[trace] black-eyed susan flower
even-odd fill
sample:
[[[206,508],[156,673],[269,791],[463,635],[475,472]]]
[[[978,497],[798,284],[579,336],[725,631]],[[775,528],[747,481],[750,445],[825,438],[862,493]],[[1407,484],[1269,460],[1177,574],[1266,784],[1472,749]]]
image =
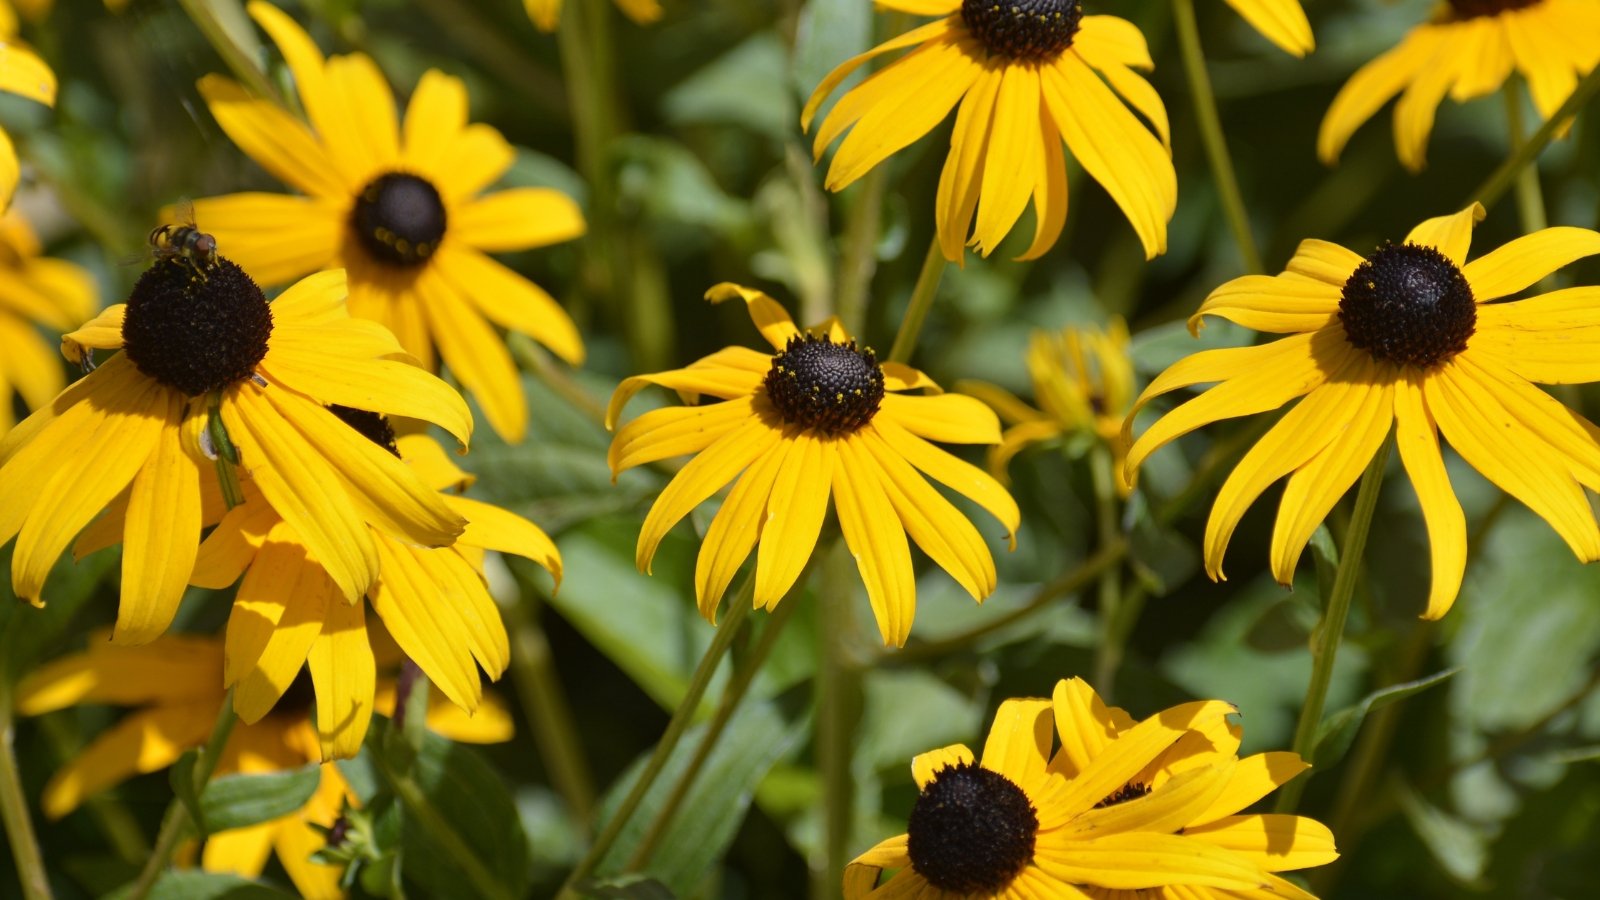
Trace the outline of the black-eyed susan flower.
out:
[[[1313,33],[1305,12],[1298,0],[1226,0],[1227,4],[1243,17],[1255,30],[1282,50],[1297,57],[1303,57],[1315,48]]]
[[[626,378],[612,397],[606,420],[613,427],[628,400],[649,384],[670,388],[688,399],[703,394],[724,401],[650,411],[619,429],[608,452],[612,472],[688,453],[696,455],[670,482],[647,514],[637,545],[637,566],[647,572],[658,545],[672,526],[728,483],[736,482],[706,532],[696,566],[696,592],[701,612],[710,620],[734,575],[758,543],[753,603],[770,609],[780,601],[804,569],[824,525],[831,493],[844,539],[854,555],[885,644],[904,645],[915,610],[915,578],[906,534],[979,601],[993,591],[997,576],[990,550],[973,523],[926,481],[925,475],[970,498],[1000,520],[1011,540],[1021,515],[1013,499],[995,479],[929,442],[995,444],[1001,435],[996,416],[976,398],[942,393],[924,373],[902,364],[879,362],[871,349],[860,349],[835,319],[802,333],[778,303],[759,291],[723,283],[707,292],[710,301],[742,300],[774,354],[732,346],[681,369]]]
[[[1168,118],[1159,95],[1134,69],[1153,68],[1143,35],[1129,22],[1109,15],[1084,16],[1078,0],[879,0],[878,7],[943,17],[882,44],[834,69],[813,92],[801,120],[807,130],[827,97],[853,72],[879,55],[910,49],[909,53],[874,74],[840,98],[817,129],[813,150],[817,157],[848,131],[827,172],[826,188],[839,191],[935,127],[959,104],[951,145],[936,195],[936,222],[942,251],[948,260],[960,261],[969,244],[987,257],[1009,233],[1031,201],[1036,215],[1035,238],[1021,258],[1034,259],[1053,247],[1067,215],[1067,175],[1062,142],[1084,169],[1109,192],[1135,229],[1149,258],[1166,251],[1166,226],[1176,207],[1177,183],[1168,147]],[[1129,105],[1150,123],[1142,124]]]
[[[219,125],[249,157],[304,196],[248,192],[194,201],[196,221],[265,286],[283,283],[313,271],[344,267],[349,273],[351,315],[382,322],[426,368],[435,369],[437,355],[478,402],[494,431],[515,442],[525,433],[527,409],[517,370],[495,326],[527,334],[574,366],[585,358],[582,339],[567,312],[544,290],[488,255],[571,240],[585,231],[578,205],[559,191],[526,187],[481,194],[512,165],[515,153],[499,132],[484,124],[468,124],[468,97],[461,80],[431,70],[422,76],[400,126],[392,92],[372,59],[360,53],[324,59],[310,37],[283,12],[258,0],[248,10],[278,45],[292,74],[309,126],[227,78],[211,74],[198,85]]]
[[[18,40],[16,10],[11,3],[0,3],[0,90],[49,106],[54,106],[57,87],[56,77],[48,64]],[[20,177],[20,166],[12,140],[4,129],[0,127],[0,210],[9,205]]]
[[[847,866],[843,893],[847,900],[925,897],[1031,900],[1046,897],[1113,899],[1131,895],[1171,898],[1311,897],[1276,873],[1326,864],[1337,857],[1332,833],[1315,820],[1291,815],[1240,813],[1308,768],[1296,754],[1280,752],[1237,758],[1242,730],[1226,721],[1235,708],[1220,701],[1189,702],[1135,722],[1124,710],[1108,707],[1087,684],[1076,678],[1058,682],[1051,699],[1013,699],[1001,704],[979,760],[962,744],[915,757],[911,771],[920,791],[904,834],[881,842]],[[880,885],[885,870],[896,870]]]
[[[1031,337],[1026,363],[1039,409],[1030,406],[1002,387],[985,382],[963,381],[956,385],[957,390],[977,397],[990,405],[1008,426],[999,445],[989,451],[989,469],[1004,482],[1009,461],[1027,446],[1073,435],[1086,435],[1111,447],[1118,472],[1122,466],[1121,425],[1134,396],[1134,373],[1128,353],[1129,337],[1125,323],[1118,317],[1105,329],[1093,327],[1070,327],[1055,331],[1036,330]],[[1127,485],[1119,481],[1119,489],[1126,491]]]
[[[436,377],[405,361],[402,349],[382,326],[347,316],[344,272],[328,271],[303,279],[270,303],[242,268],[221,257],[204,270],[181,258],[157,261],[138,281],[126,304],[117,304],[62,340],[69,359],[89,360],[95,351],[122,350],[0,439],[0,544],[17,538],[11,569],[16,596],[41,605],[45,577],[74,536],[111,504],[120,506],[123,574],[115,640],[134,643],[151,640],[170,624],[193,568],[203,522],[219,519],[221,498],[206,441],[214,419],[224,425],[241,470],[294,529],[349,602],[359,599],[377,580],[381,560],[371,526],[418,546],[448,546],[466,525],[408,466],[360,436],[324,407],[332,403],[436,422],[465,443],[471,432],[471,415],[460,395]]]
[[[240,583],[227,627],[222,685],[235,688],[234,707],[244,723],[260,721],[307,666],[317,699],[316,724],[323,759],[346,758],[360,751],[374,707],[377,662],[367,629],[366,604],[349,604],[291,524],[247,486],[247,502],[229,511],[201,545],[192,583],[219,590]],[[483,551],[494,550],[522,555],[545,566],[560,582],[561,556],[550,538],[533,523],[492,505],[450,493],[464,478],[429,437],[417,433],[397,439],[382,415],[336,407],[333,412],[371,441],[408,463],[431,489],[440,490],[442,503],[469,524],[453,545],[439,548],[419,547],[372,529],[383,575],[366,593],[372,609],[401,650],[417,664],[446,697],[469,713],[477,711],[483,696],[478,667],[497,680],[509,664],[509,639],[482,573]]]
[[[539,29],[548,32],[553,31],[559,26],[561,11],[564,0],[524,0],[525,9],[529,17]],[[642,25],[650,24],[660,19],[663,11],[658,0],[615,0],[617,6],[633,21]]]
[[[1208,575],[1221,580],[1225,548],[1244,511],[1275,481],[1288,476],[1272,538],[1271,569],[1286,586],[1313,531],[1359,476],[1394,426],[1400,457],[1420,502],[1431,544],[1433,582],[1424,617],[1440,618],[1456,598],[1466,564],[1467,526],[1440,455],[1440,432],[1468,464],[1545,519],[1584,561],[1600,560],[1600,530],[1583,489],[1600,490],[1600,450],[1593,425],[1534,385],[1600,381],[1600,288],[1577,288],[1514,301],[1509,299],[1573,260],[1600,253],[1600,233],[1560,226],[1519,238],[1468,263],[1471,232],[1485,212],[1477,203],[1462,212],[1421,222],[1401,244],[1386,244],[1365,257],[1325,240],[1304,240],[1283,274],[1237,278],[1213,292],[1189,322],[1196,333],[1211,314],[1256,330],[1290,335],[1260,346],[1204,351],[1180,361],[1154,380],[1136,402],[1123,430],[1129,440],[1135,414],[1155,397],[1195,384],[1221,383],[1174,408],[1143,433],[1127,455],[1130,478],[1152,451],[1195,429],[1222,419],[1266,412],[1303,397],[1242,459],[1220,490],[1206,527],[1205,554]]]
[[[13,393],[30,409],[46,406],[65,386],[65,377],[52,340],[48,342],[38,328],[68,332],[95,314],[98,296],[91,276],[80,267],[67,261],[44,257],[40,243],[28,222],[13,209],[0,218],[0,435],[4,435],[15,423]]]
[[[205,745],[225,696],[222,681],[224,647],[215,637],[167,634],[137,648],[110,643],[102,635],[91,635],[86,650],[50,662],[28,675],[17,688],[17,711],[24,715],[37,715],[86,704],[128,707],[133,710],[53,773],[41,794],[42,811],[51,820],[67,816],[86,799],[134,776],[166,769],[188,750]],[[360,805],[336,764],[321,765],[319,786],[302,808],[274,820],[209,836],[199,859],[203,869],[257,877],[274,851],[303,897],[340,898],[340,868],[312,862],[311,856],[324,846],[324,838],[313,826],[331,827],[346,804]],[[292,769],[320,761],[319,739],[307,716],[313,695],[304,680],[258,723],[235,725],[219,760],[215,774],[262,774]],[[461,742],[492,743],[511,739],[513,724],[505,707],[491,695],[471,721],[457,715],[449,702],[430,694],[427,726],[445,736]],[[392,678],[379,681],[379,712],[392,714],[396,695]]]
[[[1360,68],[1338,93],[1323,120],[1318,138],[1318,156],[1332,165],[1352,134],[1395,95],[1401,96],[1394,110],[1395,144],[1400,161],[1411,171],[1421,171],[1437,108],[1446,96],[1460,103],[1495,92],[1515,70],[1526,79],[1540,117],[1550,117],[1573,92],[1579,79],[1600,63],[1600,7],[1590,0],[1450,0],[1439,4],[1429,21],[1412,29],[1397,46]]]

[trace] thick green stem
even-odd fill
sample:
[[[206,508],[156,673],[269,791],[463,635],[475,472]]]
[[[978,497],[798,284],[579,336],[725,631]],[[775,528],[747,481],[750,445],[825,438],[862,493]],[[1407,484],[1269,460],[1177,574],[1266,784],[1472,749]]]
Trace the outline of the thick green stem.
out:
[[[897,333],[888,359],[893,362],[908,363],[918,341],[926,318],[934,300],[947,264],[936,233],[929,248],[905,314]]]
[[[714,751],[733,716],[774,647],[785,626],[800,606],[799,597],[789,596],[779,603],[769,618],[756,645],[745,659],[738,660],[738,665],[721,699],[719,706],[691,760],[680,774],[671,791],[660,807],[645,834],[631,856],[626,868],[635,871],[645,868],[673,824],[674,817],[693,787],[700,772]],[[803,575],[795,581],[797,587],[806,583]]]
[[[820,602],[824,605],[824,620],[835,626],[819,629],[821,665],[817,680],[817,726],[815,734],[815,756],[822,783],[824,818],[821,865],[812,869],[811,897],[820,899],[838,897],[848,853],[855,794],[852,768],[863,702],[862,669],[850,647],[853,631],[842,624],[852,621],[849,605],[856,595],[852,559],[840,541],[824,559]]]
[[[887,166],[881,165],[871,170],[860,180],[847,221],[836,289],[836,312],[848,334],[861,335],[864,331],[870,284],[876,267],[878,238],[881,226],[883,199],[887,182]]]
[[[716,629],[711,642],[693,674],[685,694],[675,710],[662,737],[637,780],[593,844],[568,877],[557,895],[561,898],[579,897],[575,886],[591,874],[608,853],[662,770],[698,711],[700,703],[721,661],[751,612],[754,592],[754,567],[752,567],[723,621]]]
[[[521,598],[507,610],[512,640],[511,669],[519,697],[541,760],[549,773],[551,783],[561,795],[574,819],[587,825],[592,819],[595,802],[595,787],[573,716],[554,666],[549,642],[539,620],[540,606],[529,585],[524,585]]]
[[[1194,109],[1208,160],[1223,209],[1247,272],[1258,273],[1263,271],[1262,261],[1252,231],[1222,127],[1205,60],[1192,0],[1172,0],[1182,59],[1194,102]]]
[[[1115,678],[1122,658],[1122,648],[1118,639],[1123,613],[1123,589],[1120,566],[1108,566],[1101,572],[1099,580],[1099,610],[1101,634],[1095,653],[1095,688],[1109,702],[1113,698]],[[1094,493],[1099,547],[1112,546],[1119,538],[1118,519],[1118,500],[1112,468],[1113,462],[1109,448],[1097,442],[1090,451],[1091,478]]]
[[[1547,228],[1546,208],[1541,190],[1537,164],[1531,164],[1523,167],[1516,175],[1516,196],[1522,228],[1526,234]],[[1513,156],[1517,154],[1524,143],[1523,123],[1520,81],[1508,77],[1502,91],[1505,103],[1509,141]]]
[[[22,896],[28,900],[49,900],[52,894],[24,792],[14,751],[14,722],[11,689],[10,684],[0,684],[0,816],[17,870]]]
[[[1339,567],[1326,602],[1322,620],[1314,636],[1312,645],[1313,669],[1293,741],[1293,749],[1306,762],[1314,764],[1315,746],[1346,620],[1358,580],[1361,576],[1364,551],[1386,467],[1394,442],[1392,435],[1383,442],[1365,470],[1358,489],[1354,511],[1340,551]],[[1301,778],[1291,782],[1278,791],[1277,812],[1293,813],[1307,779]]]
[[[1492,206],[1513,183],[1521,171],[1539,155],[1562,127],[1600,90],[1600,65],[1586,75],[1566,101],[1517,149],[1489,177],[1473,194],[1471,198],[1487,207]]]
[[[137,880],[126,896],[127,900],[145,900],[161,876],[192,823],[187,806],[175,797],[170,803],[163,818],[153,850]],[[224,698],[211,734],[196,760],[192,770],[194,795],[199,797],[215,771],[237,720],[233,702],[233,692],[231,688]]]

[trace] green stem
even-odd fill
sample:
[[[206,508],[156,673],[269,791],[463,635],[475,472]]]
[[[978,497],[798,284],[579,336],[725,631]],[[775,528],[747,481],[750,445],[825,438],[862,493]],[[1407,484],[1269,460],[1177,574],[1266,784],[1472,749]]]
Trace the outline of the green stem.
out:
[[[799,597],[790,596],[779,603],[765,626],[756,645],[746,658],[738,661],[738,666],[721,699],[719,706],[691,760],[679,776],[629,860],[626,870],[635,871],[645,868],[673,824],[673,819],[695,783],[696,779],[718,744],[731,719],[775,645],[785,626],[800,606]],[[795,581],[797,587],[804,584],[806,579],[804,574]]]
[[[145,900],[164,871],[192,823],[187,806],[174,797],[165,813],[151,854],[134,885],[126,896],[126,900]],[[233,690],[229,689],[224,698],[211,734],[196,760],[192,772],[195,797],[201,795],[217,767],[237,719],[233,703]]]
[[[506,337],[507,346],[519,366],[530,371],[555,393],[586,418],[601,428],[605,427],[606,406],[574,379],[569,370],[557,363],[548,352],[526,335],[515,332],[507,332]]]
[[[1547,228],[1546,209],[1540,186],[1538,168],[1535,163],[1522,167],[1516,177],[1516,196],[1522,228],[1526,234]],[[1519,153],[1524,141],[1520,82],[1513,78],[1507,78],[1502,93],[1505,102],[1509,141],[1513,156]]]
[[[855,193],[844,236],[844,247],[840,259],[836,293],[836,311],[847,334],[859,335],[864,333],[868,295],[877,260],[877,247],[881,226],[883,199],[887,183],[887,166],[879,165],[863,176]]]
[[[213,10],[213,5],[203,0],[180,0],[180,4],[202,34],[233,72],[254,93],[289,109],[285,99],[258,65],[229,35],[226,27]]]
[[[561,682],[554,666],[549,642],[539,620],[540,605],[531,585],[524,585],[521,598],[507,610],[512,639],[511,672],[540,757],[548,772],[552,784],[561,795],[574,819],[587,825],[592,819],[595,802],[595,787],[571,709],[561,689]]]
[[[396,771],[382,753],[370,754],[385,781],[404,806],[407,813],[413,816],[450,861],[458,866],[472,886],[472,895],[493,900],[512,900],[516,896],[501,884],[484,862],[479,858],[471,846],[436,808],[425,792],[408,773]]]
[[[1172,0],[1182,59],[1193,98],[1197,121],[1208,160],[1225,214],[1247,272],[1258,273],[1263,271],[1262,261],[1252,231],[1222,127],[1213,90],[1208,73],[1192,0]]]
[[[863,702],[862,670],[851,649],[852,629],[837,626],[819,629],[821,657],[816,687],[818,720],[815,735],[815,757],[822,783],[824,819],[822,867],[812,873],[811,895],[818,899],[838,897],[848,854],[855,793],[852,767]],[[827,623],[852,622],[849,606],[855,595],[852,561],[842,542],[837,542],[823,563],[821,598]]]
[[[1346,620],[1357,582],[1361,576],[1364,551],[1386,468],[1394,442],[1392,434],[1383,443],[1370,462],[1361,479],[1352,516],[1340,552],[1339,567],[1312,644],[1313,669],[1293,742],[1293,749],[1305,762],[1315,764],[1315,746]],[[1293,813],[1307,779],[1301,778],[1291,782],[1278,791],[1277,813]]]
[[[0,683],[0,816],[16,867],[23,897],[29,900],[49,900],[52,894],[21,780],[14,750],[14,719],[10,683]]]
[[[724,621],[716,628],[711,642],[693,674],[684,696],[675,709],[663,735],[632,788],[619,805],[596,840],[568,877],[557,894],[562,898],[577,897],[576,885],[588,877],[606,856],[662,770],[698,711],[701,700],[721,661],[751,613],[755,582],[752,566]]]
[[[232,510],[244,502],[242,487],[237,472],[239,457],[237,450],[229,435],[220,412],[221,392],[212,392],[209,397],[207,432],[216,453],[215,464],[221,492],[226,508]]]
[[[1530,137],[1505,160],[1473,194],[1471,198],[1487,207],[1492,206],[1513,183],[1520,172],[1542,152],[1555,135],[1600,89],[1600,67],[1595,67],[1583,78],[1569,97]]]
[[[931,242],[905,314],[895,338],[888,360],[892,362],[903,363],[909,362],[934,299],[947,264],[936,233]]]
[[[1123,592],[1120,566],[1108,566],[1101,572],[1099,580],[1099,610],[1101,633],[1095,653],[1094,684],[1100,695],[1110,701],[1114,695],[1115,676],[1122,660],[1122,648],[1117,639],[1123,613]],[[1120,537],[1117,521],[1118,502],[1110,450],[1102,443],[1097,442],[1090,451],[1091,478],[1094,492],[1099,546],[1104,547],[1112,545]]]

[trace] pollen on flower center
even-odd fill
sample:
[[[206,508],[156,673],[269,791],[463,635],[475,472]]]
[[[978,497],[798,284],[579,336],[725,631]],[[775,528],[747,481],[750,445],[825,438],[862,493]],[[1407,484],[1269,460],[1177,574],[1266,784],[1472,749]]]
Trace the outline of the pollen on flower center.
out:
[[[1496,15],[1501,13],[1525,8],[1536,5],[1543,0],[1448,0],[1457,20],[1466,20],[1479,17]]]
[[[1082,11],[1079,0],[962,0],[961,15],[967,28],[989,52],[1012,59],[1027,61],[1045,61],[1054,59],[1070,46],[1080,26]]]
[[[267,352],[273,321],[270,306],[258,285],[236,264],[220,256],[202,271],[182,257],[158,260],[139,279],[128,298],[122,332],[125,352],[141,373],[190,396],[199,396],[248,378]]]
[[[831,435],[850,434],[867,424],[877,412],[885,391],[884,375],[872,349],[859,350],[854,340],[836,345],[827,334],[820,338],[808,334],[791,337],[785,350],[775,355],[764,383],[768,396],[784,421]]]
[[[1456,264],[1433,247],[1408,244],[1383,246],[1356,268],[1343,287],[1339,316],[1350,344],[1383,361],[1428,368],[1444,363],[1465,349],[1476,323],[1476,307],[1471,286]]]
[[[1037,813],[1023,790],[1005,776],[973,763],[962,763],[939,770],[919,796],[907,821],[908,853],[913,869],[936,888],[959,895],[991,894],[1009,885],[1033,858],[1038,827]]]
[[[400,456],[397,446],[395,433],[387,417],[382,414],[339,405],[331,405],[326,408],[337,417],[372,442],[385,449],[396,457]]]
[[[351,223],[362,247],[377,260],[397,266],[410,267],[425,263],[437,249],[446,229],[447,215],[441,196],[433,184],[422,178],[407,173],[387,173],[367,184],[357,197],[351,215]]]

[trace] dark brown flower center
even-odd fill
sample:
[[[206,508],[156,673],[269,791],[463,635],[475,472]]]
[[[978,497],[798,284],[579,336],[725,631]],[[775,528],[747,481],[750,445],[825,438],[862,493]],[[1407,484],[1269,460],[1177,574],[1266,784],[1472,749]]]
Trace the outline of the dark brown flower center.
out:
[[[1480,17],[1497,15],[1504,12],[1521,9],[1536,5],[1543,0],[1448,0],[1457,20],[1465,20]]]
[[[397,447],[395,431],[384,414],[337,405],[327,407],[334,415],[368,439],[397,457],[401,456]]]
[[[128,298],[122,332],[125,352],[141,373],[189,396],[204,395],[250,377],[266,353],[273,326],[272,310],[260,288],[239,266],[219,255],[203,270],[182,257],[158,259],[138,280]]]
[[[908,821],[908,852],[913,869],[937,889],[960,895],[990,894],[1005,889],[1033,859],[1038,823],[1037,814],[1024,791],[1004,776],[973,763],[964,763],[939,770],[917,799]]]
[[[1338,314],[1350,344],[1383,361],[1429,369],[1445,362],[1464,350],[1476,324],[1476,307],[1470,284],[1456,264],[1435,248],[1411,244],[1382,246],[1355,270],[1344,285]]]
[[[1080,26],[1082,11],[1079,0],[962,0],[961,15],[966,27],[990,53],[1016,60],[1029,61],[1052,61],[1070,46]]]
[[[447,215],[440,194],[432,183],[414,175],[403,173],[387,173],[365,186],[356,199],[351,216],[351,224],[362,247],[375,259],[394,266],[411,267],[425,263],[437,249],[446,229]]]
[[[784,421],[830,435],[842,435],[854,432],[869,422],[877,412],[885,391],[884,375],[872,349],[859,350],[854,340],[837,345],[826,335],[820,338],[806,334],[791,337],[785,350],[775,355],[764,383],[768,396]]]

